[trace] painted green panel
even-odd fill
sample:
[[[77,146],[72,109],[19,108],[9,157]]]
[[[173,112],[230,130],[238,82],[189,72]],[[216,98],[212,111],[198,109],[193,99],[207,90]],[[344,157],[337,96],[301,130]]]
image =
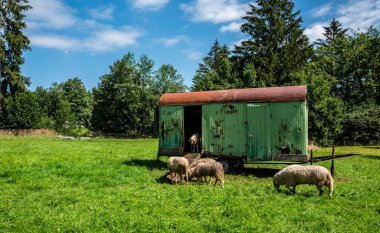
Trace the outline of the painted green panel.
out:
[[[270,107],[271,111],[270,115],[271,121],[271,148],[272,156],[277,156],[281,154],[306,154],[307,152],[306,148],[307,144],[307,112],[306,105],[305,101],[292,101],[288,102],[274,102],[270,103]]]
[[[161,106],[159,112],[159,148],[182,148],[183,138],[182,140],[183,122],[183,115],[184,111],[183,106]]]
[[[245,103],[225,103],[223,104],[210,104],[202,106],[202,148],[204,152],[213,155],[232,156],[246,156],[246,124]]]
[[[249,159],[256,160],[268,160],[271,158],[270,149],[270,107],[269,103],[248,103],[247,106],[247,154]]]

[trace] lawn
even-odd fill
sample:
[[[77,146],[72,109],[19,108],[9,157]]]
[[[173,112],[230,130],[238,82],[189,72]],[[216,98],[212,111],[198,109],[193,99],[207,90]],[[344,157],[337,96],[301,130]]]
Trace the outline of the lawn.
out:
[[[336,147],[336,154],[357,153],[362,155],[335,160],[335,188],[333,199],[329,199],[326,193],[320,197],[315,186],[299,186],[295,195],[288,194],[283,187],[280,193],[272,187],[272,176],[285,165],[246,165],[242,171],[225,175],[225,188],[195,183],[172,185],[161,181],[160,177],[166,173],[166,157],[156,163],[157,139],[134,140],[112,139],[66,140],[53,137],[30,137],[0,137],[0,232],[126,232],[378,232],[380,228],[380,147]],[[315,155],[327,155],[331,153],[331,148],[324,148]],[[330,160],[318,164],[330,168]]]

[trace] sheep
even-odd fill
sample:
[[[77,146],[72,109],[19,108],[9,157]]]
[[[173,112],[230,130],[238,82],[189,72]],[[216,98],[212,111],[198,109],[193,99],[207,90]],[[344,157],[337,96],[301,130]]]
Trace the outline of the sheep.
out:
[[[183,176],[182,174],[184,173],[186,178],[186,182],[188,182],[188,172],[189,164],[187,159],[183,157],[170,157],[167,164],[167,167],[170,173],[171,179],[173,182],[173,172],[175,175],[179,174],[181,182],[183,182]],[[177,179],[175,177],[175,183],[177,183]]]
[[[221,188],[224,188],[224,171],[223,166],[222,164],[218,162],[213,162],[215,163],[200,163],[196,166],[190,169],[189,170],[189,174],[190,178],[193,177],[197,177],[198,179],[206,176],[215,177],[215,179],[214,187],[219,180],[221,184]]]
[[[203,163],[215,163],[216,161],[216,160],[208,158],[202,158],[204,159],[200,159],[190,164],[189,169],[196,167],[198,164]],[[211,181],[211,176],[209,181],[210,183]],[[207,181],[207,179],[205,176],[205,180]],[[201,177],[201,181],[203,178],[204,177]]]
[[[273,184],[276,189],[279,190],[280,185],[285,185],[291,192],[295,193],[297,185],[302,184],[315,184],[319,192],[320,197],[323,193],[323,186],[327,186],[329,190],[329,197],[332,198],[333,188],[334,181],[329,171],[325,168],[321,166],[310,165],[306,166],[295,165],[291,165],[275,174],[274,177]]]
[[[200,135],[197,133],[193,134],[190,138],[189,141],[191,145],[191,152],[199,152],[199,151]]]

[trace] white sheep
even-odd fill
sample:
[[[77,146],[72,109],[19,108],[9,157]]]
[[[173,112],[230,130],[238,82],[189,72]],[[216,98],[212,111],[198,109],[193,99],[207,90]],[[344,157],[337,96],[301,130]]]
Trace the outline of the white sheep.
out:
[[[208,176],[213,177],[216,179],[214,185],[214,187],[219,180],[221,184],[222,189],[223,187],[224,189],[224,171],[223,166],[222,164],[218,162],[213,162],[215,163],[200,163],[196,166],[190,169],[189,170],[189,174],[190,178],[195,176],[199,180],[200,178]]]
[[[190,138],[189,141],[191,145],[191,152],[199,152],[199,151],[200,135],[197,133],[193,134]]]
[[[189,164],[187,159],[183,157],[170,157],[167,164],[167,167],[170,173],[171,179],[173,182],[173,172],[175,176],[178,174],[180,175],[180,179],[182,183],[183,181],[183,174],[185,174],[186,180],[187,183],[188,181],[188,172]],[[175,184],[176,182],[177,184],[177,179],[175,178]]]
[[[323,186],[327,186],[329,190],[329,197],[332,198],[333,186],[334,181],[329,171],[325,168],[321,166],[310,165],[306,166],[295,165],[291,165],[275,174],[273,182],[275,189],[279,190],[280,185],[285,185],[291,192],[295,193],[297,185],[302,184],[310,184],[316,185],[317,189],[319,190],[319,194],[322,195],[323,191]]]

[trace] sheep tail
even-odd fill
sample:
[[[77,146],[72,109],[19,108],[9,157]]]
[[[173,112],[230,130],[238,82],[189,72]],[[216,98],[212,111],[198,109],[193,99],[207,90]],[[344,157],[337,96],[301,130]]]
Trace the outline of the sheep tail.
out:
[[[329,186],[328,185],[329,192],[329,197],[332,198],[333,189],[334,183],[334,181],[331,175],[329,174],[328,178]]]

